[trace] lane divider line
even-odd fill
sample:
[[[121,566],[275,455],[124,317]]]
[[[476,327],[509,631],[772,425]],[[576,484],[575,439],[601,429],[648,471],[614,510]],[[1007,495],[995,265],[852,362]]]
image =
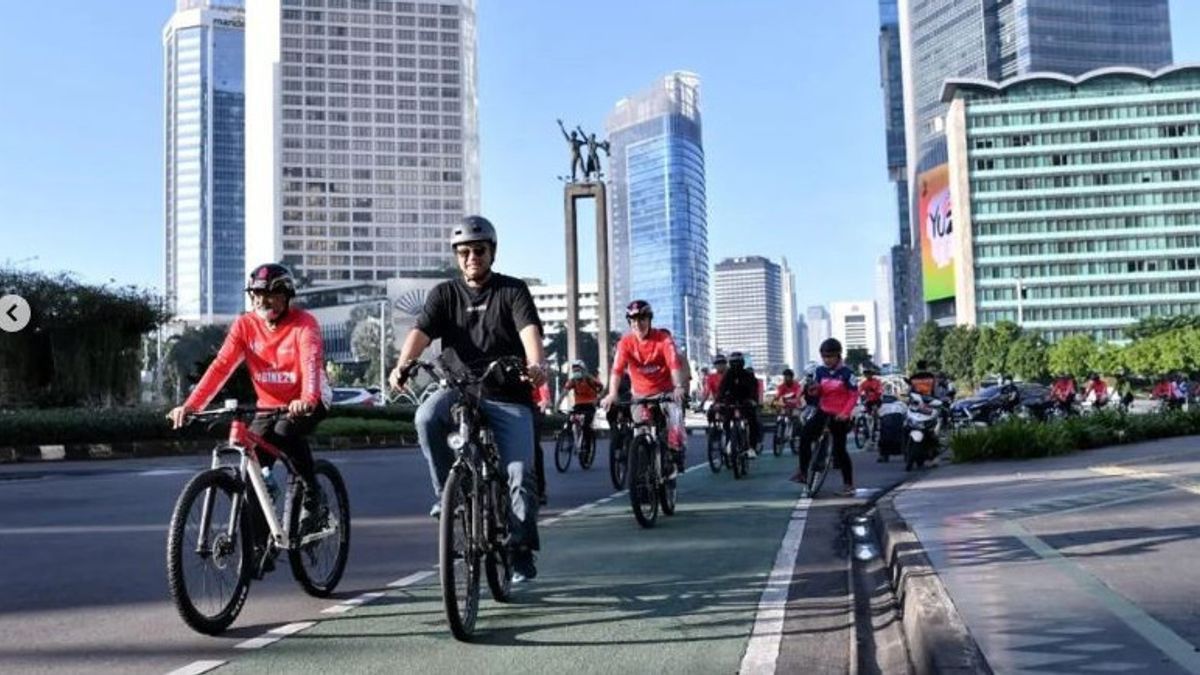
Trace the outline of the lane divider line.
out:
[[[252,649],[259,649],[274,643],[288,636],[292,635],[316,625],[317,621],[304,621],[285,625],[270,630],[262,636],[245,641],[234,646],[234,648],[247,650]]]
[[[401,588],[413,585],[435,574],[434,570],[425,570],[417,572],[387,584],[388,588]]]
[[[321,613],[328,614],[336,614],[343,613],[349,610],[383,596],[387,593],[384,592],[370,592],[345,601],[337,605],[332,606],[321,611]]]
[[[220,660],[199,660],[171,672],[166,675],[200,675],[226,664],[226,661]]]
[[[774,564],[762,593],[750,638],[738,672],[747,675],[774,675],[781,644],[788,597],[796,561],[807,519],[807,512],[813,500],[806,497],[797,501]]]

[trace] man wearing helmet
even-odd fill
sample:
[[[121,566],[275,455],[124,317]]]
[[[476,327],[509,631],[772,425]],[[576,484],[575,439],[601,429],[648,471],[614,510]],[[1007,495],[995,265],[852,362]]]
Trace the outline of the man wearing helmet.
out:
[[[879,370],[872,364],[868,363],[863,366],[863,379],[858,385],[859,392],[863,403],[865,413],[874,418],[874,424],[873,428],[877,428],[879,410],[882,404],[883,392],[883,384],[877,377]]]
[[[712,371],[705,377],[701,399],[702,403],[707,400],[715,401],[722,380],[728,368],[728,363],[725,355],[719,353],[713,358],[712,365]],[[710,407],[707,413],[708,421],[710,425],[714,422],[715,409]]]
[[[295,282],[289,270],[281,264],[267,263],[253,269],[245,289],[250,297],[253,311],[242,314],[233,323],[219,352],[184,404],[175,408],[167,415],[176,429],[183,425],[188,414],[206,407],[242,361],[247,364],[260,408],[288,408],[288,417],[280,419],[259,416],[250,426],[251,430],[288,454],[305,486],[302,521],[311,527],[322,507],[319,491],[308,487],[315,485],[312,453],[306,437],[325,416],[332,397],[325,375],[321,330],[315,318],[303,309],[289,307],[295,293]],[[264,458],[269,467],[274,458]]]
[[[594,433],[592,427],[596,409],[596,403],[603,388],[602,383],[588,372],[586,365],[582,360],[575,360],[571,365],[571,370],[569,380],[564,386],[557,405],[560,407],[569,394],[573,396],[573,413],[583,414],[584,419],[583,424],[584,442],[590,447],[594,447]]]
[[[840,466],[843,480],[843,496],[854,496],[853,469],[847,449],[847,436],[850,429],[850,419],[858,397],[857,390],[852,371],[842,362],[842,345],[836,338],[830,338],[821,343],[819,350],[823,364],[817,368],[813,376],[813,386],[819,399],[816,411],[806,424],[802,433],[798,471],[791,479],[797,482],[806,483],[813,442],[817,441],[827,423],[832,436],[833,446],[833,460]]]
[[[645,300],[635,300],[626,307],[626,316],[631,329],[618,343],[607,394],[600,405],[608,410],[616,399],[622,376],[628,371],[633,396],[642,398],[671,393],[675,401],[665,405],[668,421],[668,445],[677,456],[670,469],[668,479],[675,477],[683,461],[683,452],[686,434],[683,424],[682,403],[686,390],[686,381],[676,346],[668,333],[652,327],[653,310]]]
[[[729,368],[722,380],[716,396],[718,402],[740,409],[743,417],[747,421],[750,432],[748,457],[753,458],[757,457],[756,448],[760,446],[761,436],[758,414],[759,392],[759,381],[751,371],[745,367],[745,358],[741,352],[731,352],[728,359]]]
[[[407,336],[390,379],[391,387],[402,388],[407,367],[436,339],[441,339],[442,350],[452,354],[476,375],[481,375],[490,363],[502,357],[524,358],[530,381],[490,383],[485,387],[482,406],[507,471],[512,504],[512,548],[516,582],[536,577],[533,553],[539,546],[536,518],[538,498],[532,466],[534,439],[532,403],[533,389],[545,381],[541,322],[527,285],[521,280],[491,271],[497,248],[497,236],[492,223],[480,216],[469,216],[453,229],[450,243],[463,276],[440,283],[430,291],[414,328]],[[451,409],[459,393],[445,388],[427,399],[417,410],[414,420],[420,445],[428,463],[434,492],[439,499],[431,511],[432,516],[440,513],[440,495],[454,458],[446,436],[452,430]]]

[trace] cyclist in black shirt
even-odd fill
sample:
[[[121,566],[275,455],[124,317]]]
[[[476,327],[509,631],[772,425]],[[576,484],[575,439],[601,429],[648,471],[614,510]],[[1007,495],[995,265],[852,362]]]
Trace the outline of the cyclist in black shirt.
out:
[[[545,381],[542,326],[529,289],[522,280],[492,272],[497,242],[495,229],[486,218],[471,215],[453,229],[451,241],[463,276],[440,284],[431,290],[415,327],[407,336],[391,379],[392,387],[400,388],[403,369],[439,337],[444,352],[449,352],[479,376],[491,361],[508,355],[525,358],[530,381],[497,382],[486,385],[482,406],[502,459],[507,465],[512,502],[512,537],[515,582],[536,577],[533,553],[539,546],[536,520],[538,496],[532,469],[533,426],[532,387]],[[435,494],[439,499],[430,514],[437,515],[440,510],[440,494],[454,457],[446,439],[452,428],[450,411],[458,393],[448,388],[433,395],[419,407],[414,419],[420,446],[428,462]]]
[[[745,366],[745,359],[741,352],[732,352],[728,358],[728,369],[722,378],[716,397],[717,402],[734,406],[740,409],[749,426],[750,434],[750,448],[747,454],[751,459],[757,456],[755,449],[759,446],[760,428],[758,416],[758,380]]]

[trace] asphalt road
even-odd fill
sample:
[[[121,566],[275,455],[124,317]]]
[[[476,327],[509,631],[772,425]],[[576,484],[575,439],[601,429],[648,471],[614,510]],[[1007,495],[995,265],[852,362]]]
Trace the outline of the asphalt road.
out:
[[[744,657],[766,582],[785,534],[799,512],[806,521],[794,570],[786,570],[787,613],[778,650],[778,672],[849,672],[853,626],[843,517],[846,511],[904,476],[898,464],[876,465],[869,455],[857,455],[859,495],[857,499],[819,499],[798,511],[798,488],[786,480],[795,465],[792,457],[758,459],[746,481],[699,466],[680,480],[679,512],[651,531],[637,528],[623,495],[595,505],[613,494],[604,451],[590,471],[556,472],[548,455],[550,505],[544,508],[539,579],[521,588],[512,606],[483,602],[480,643],[464,647],[449,636],[440,613],[436,580],[432,575],[405,589],[388,589],[388,583],[434,569],[437,531],[427,512],[433,499],[423,458],[413,449],[326,453],[343,473],[349,489],[353,519],[352,546],[346,574],[334,599],[308,598],[291,579],[286,567],[252,585],[244,611],[225,636],[196,635],[181,622],[167,596],[164,566],[166,527],[175,498],[190,475],[206,467],[206,458],[23,465],[0,469],[0,672],[166,673],[204,661],[226,663],[218,672],[409,671],[607,672],[618,667],[627,672],[733,672]],[[315,620],[317,624],[259,651],[234,647],[285,624]],[[369,592],[380,593],[363,606],[333,615],[321,611]],[[689,451],[689,463],[704,462],[698,434]],[[835,475],[826,490],[840,485]]]

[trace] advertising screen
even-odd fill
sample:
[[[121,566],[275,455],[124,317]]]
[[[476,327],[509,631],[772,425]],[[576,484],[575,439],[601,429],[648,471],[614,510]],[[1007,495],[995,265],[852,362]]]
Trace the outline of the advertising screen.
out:
[[[924,294],[924,301],[929,302],[955,297],[955,252],[953,244],[953,227],[949,181],[948,165],[942,164],[918,176],[918,211]]]

